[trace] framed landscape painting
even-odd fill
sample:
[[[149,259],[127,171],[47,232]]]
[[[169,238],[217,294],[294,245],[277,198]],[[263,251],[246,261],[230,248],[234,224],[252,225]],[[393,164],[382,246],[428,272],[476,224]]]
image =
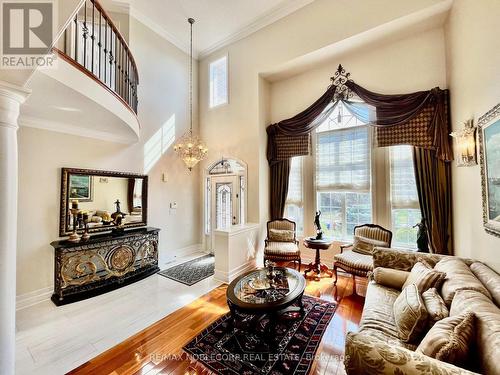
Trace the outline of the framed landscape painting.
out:
[[[69,175],[69,196],[70,200],[75,199],[81,202],[91,202],[93,199],[92,195],[93,195],[92,187],[93,178],[89,175],[75,175]]]
[[[481,117],[478,122],[479,132],[480,159],[482,184],[483,206],[483,220],[486,231],[500,237],[500,103]]]

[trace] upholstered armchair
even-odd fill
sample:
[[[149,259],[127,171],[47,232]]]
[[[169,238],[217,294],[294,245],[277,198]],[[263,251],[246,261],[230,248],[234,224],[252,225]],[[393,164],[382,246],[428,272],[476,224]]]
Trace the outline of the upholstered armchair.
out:
[[[352,244],[343,245],[340,247],[341,253],[335,255],[333,269],[335,275],[334,286],[337,282],[337,267],[351,274],[353,279],[353,290],[356,295],[356,283],[355,276],[366,277],[368,273],[373,270],[373,251],[375,247],[390,247],[392,239],[392,232],[376,224],[366,224],[354,227],[354,240]]]
[[[294,263],[298,262],[299,271],[301,266],[301,256],[299,248],[299,243],[296,238],[296,223],[287,219],[278,219],[267,222],[267,237],[265,241],[264,258],[264,265],[267,260],[273,261],[293,261]]]

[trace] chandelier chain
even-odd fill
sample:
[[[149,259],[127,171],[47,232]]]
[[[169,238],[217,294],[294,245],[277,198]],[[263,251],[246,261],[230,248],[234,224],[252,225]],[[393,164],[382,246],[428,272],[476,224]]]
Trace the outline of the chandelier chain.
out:
[[[192,18],[191,17],[188,21],[190,24],[190,74],[189,72],[190,78],[190,93],[189,91],[190,99],[190,132],[192,135],[193,129],[193,76],[193,23],[196,21]]]
[[[208,149],[199,137],[193,134],[193,25],[195,21],[193,18],[187,18],[190,25],[190,46],[189,59],[190,57],[189,66],[189,105],[190,127],[189,132],[186,133],[179,139],[174,147],[174,150],[179,157],[184,161],[190,171],[195,166],[207,156]]]

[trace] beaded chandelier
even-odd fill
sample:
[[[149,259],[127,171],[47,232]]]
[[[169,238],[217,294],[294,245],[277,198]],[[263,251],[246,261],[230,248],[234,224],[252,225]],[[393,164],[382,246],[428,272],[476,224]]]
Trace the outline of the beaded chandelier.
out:
[[[190,35],[190,111],[190,131],[184,134],[181,138],[174,146],[174,150],[178,156],[182,159],[190,171],[195,166],[207,156],[208,149],[199,137],[193,135],[193,99],[192,86],[193,74],[192,64],[193,56],[192,58],[193,42],[193,25],[195,21],[193,18],[189,18],[188,21],[190,25],[191,34]]]

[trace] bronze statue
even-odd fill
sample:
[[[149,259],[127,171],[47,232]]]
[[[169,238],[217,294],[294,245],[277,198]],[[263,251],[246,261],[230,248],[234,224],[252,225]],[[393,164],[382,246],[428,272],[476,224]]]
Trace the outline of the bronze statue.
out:
[[[417,247],[419,252],[423,252],[428,253],[429,251],[428,236],[426,224],[425,221],[427,220],[423,217],[420,222],[416,224],[413,228],[418,228],[417,237]]]
[[[321,240],[323,238],[323,234],[320,222],[321,211],[317,211],[315,215],[314,226],[315,224],[317,234],[316,237],[317,240]]]
[[[117,201],[113,203],[116,205],[116,211],[110,215],[113,221],[116,221],[117,216],[120,215],[121,215],[123,219],[126,215],[126,213],[121,212],[121,204],[120,200],[117,199]]]

